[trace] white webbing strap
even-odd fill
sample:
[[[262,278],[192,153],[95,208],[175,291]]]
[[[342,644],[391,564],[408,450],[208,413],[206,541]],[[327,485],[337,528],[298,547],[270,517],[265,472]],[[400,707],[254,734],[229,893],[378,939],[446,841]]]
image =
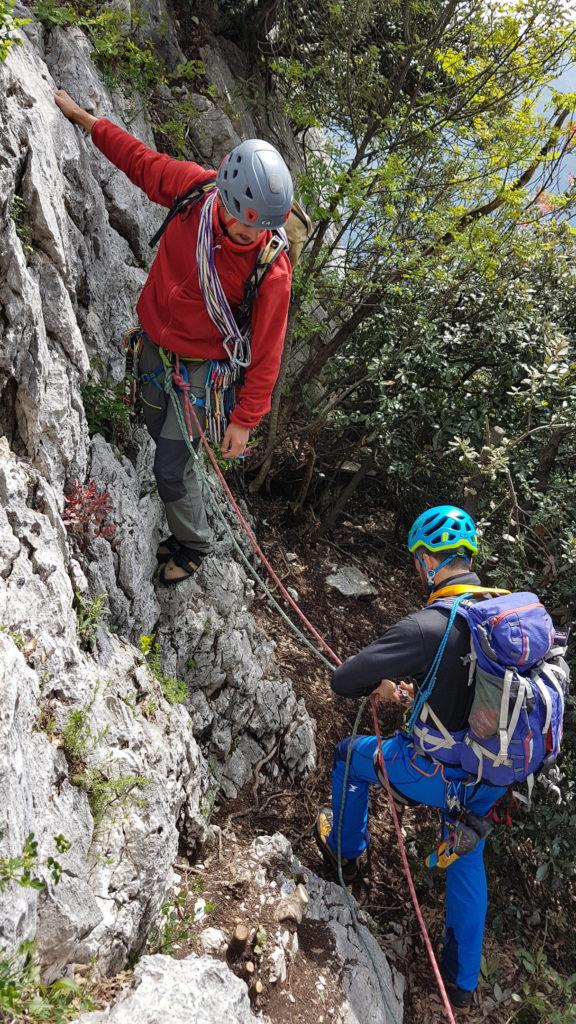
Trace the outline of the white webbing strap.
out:
[[[562,708],[564,708],[565,700],[565,693],[562,684],[566,685],[567,681],[567,674],[565,669],[558,665],[546,664],[544,671],[549,678],[549,682],[556,690],[561,701]]]
[[[464,739],[465,744],[471,748],[480,761],[484,758],[491,760],[495,768],[502,765],[508,767],[512,767],[512,760],[508,757],[502,761],[499,754],[495,753],[484,747],[468,735]],[[480,780],[483,766],[481,764],[478,776]]]
[[[422,750],[427,754],[432,754],[446,748],[451,749],[456,745],[457,741],[448,731],[432,710],[428,703],[424,703],[420,717],[423,727],[417,726],[414,729],[414,734],[418,737]],[[437,731],[442,735],[432,737],[426,725],[429,716],[431,718]]]
[[[507,757],[509,741],[507,728],[508,724],[508,717],[510,693],[513,674],[510,669],[506,669],[504,676],[502,694],[500,708],[499,725],[500,747],[498,764],[502,763]]]
[[[537,674],[534,674],[532,678],[532,685],[538,689],[545,705],[546,711],[545,721],[542,730],[543,735],[547,734],[550,725],[552,714],[552,701],[551,696],[545,683]]]
[[[508,728],[506,732],[506,745],[505,760],[508,760],[508,751],[509,745],[516,728],[522,709],[524,705],[527,692],[530,688],[530,684],[522,677],[518,676],[518,693]],[[494,763],[494,767],[498,767],[503,762],[500,759],[502,752],[502,742],[500,752]]]

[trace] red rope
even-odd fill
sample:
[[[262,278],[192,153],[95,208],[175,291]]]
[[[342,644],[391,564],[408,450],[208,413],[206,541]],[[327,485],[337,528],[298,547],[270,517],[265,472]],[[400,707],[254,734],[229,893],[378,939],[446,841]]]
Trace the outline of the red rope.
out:
[[[390,808],[398,840],[402,865],[407,882],[422,937],[427,951],[450,1024],[456,1024],[445,986],[437,961],[418,899],[410,869],[392,790],[385,764],[382,747],[382,742],[377,713],[377,698],[372,696],[370,702],[373,722],[378,748],[378,760],[382,777],[384,781]]]
[[[182,390],[184,411],[190,439],[193,439],[192,418],[211,463],[230,502],[253,548],[283,595],[303,623],[332,658],[336,666],[340,666],[342,661],[308,619],[286,589],[260,547],[256,537],[241,511],[211,450],[189,397],[189,383],[184,381],[179,371],[179,360],[176,356],[176,366],[173,375],[174,384]],[[425,947],[427,951],[450,1024],[456,1024],[451,1006],[419,903],[411,873],[392,791],[382,751],[382,742],[376,710],[377,706],[377,698],[371,697],[371,709],[378,749],[378,758],[398,841],[402,865]]]

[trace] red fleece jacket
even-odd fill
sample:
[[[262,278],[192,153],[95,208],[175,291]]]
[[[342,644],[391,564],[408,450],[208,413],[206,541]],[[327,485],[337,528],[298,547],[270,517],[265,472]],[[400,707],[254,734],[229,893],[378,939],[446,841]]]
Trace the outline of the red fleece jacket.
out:
[[[155,343],[185,357],[227,359],[220,332],[208,315],[199,285],[195,254],[201,204],[198,203],[186,219],[174,218],[165,232],[137,305],[139,320],[145,331]],[[258,292],[252,315],[252,361],[230,420],[247,427],[254,427],[270,409],[271,394],[278,375],[287,322],[291,284],[291,267],[288,255],[283,253],[272,266]],[[181,194],[193,184],[215,173],[192,162],[179,161],[155,151],[105,118],[101,118],[92,126],[92,140],[105,156],[121,170],[155,202],[170,208],[176,195]],[[255,266],[258,253],[270,237],[270,231],[251,245],[239,245],[223,234],[215,206],[214,231],[216,268],[225,293],[232,308],[241,304],[246,279]]]

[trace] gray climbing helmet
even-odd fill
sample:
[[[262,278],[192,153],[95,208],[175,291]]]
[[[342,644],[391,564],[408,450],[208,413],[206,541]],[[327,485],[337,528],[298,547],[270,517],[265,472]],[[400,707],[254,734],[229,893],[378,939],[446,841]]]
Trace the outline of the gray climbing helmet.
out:
[[[270,143],[259,139],[250,139],[239,144],[223,160],[217,173],[216,184],[225,207],[230,215],[247,225],[263,229],[281,228],[289,215],[293,200],[293,185],[290,173],[281,155]]]

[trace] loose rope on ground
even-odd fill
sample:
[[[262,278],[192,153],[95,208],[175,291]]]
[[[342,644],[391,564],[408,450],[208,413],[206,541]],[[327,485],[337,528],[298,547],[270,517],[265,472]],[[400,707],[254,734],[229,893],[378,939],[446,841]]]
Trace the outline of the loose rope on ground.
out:
[[[189,393],[189,384],[179,372],[178,356],[172,376],[166,369],[164,387],[172,402],[183,437],[202,479],[208,484],[208,479],[192,441],[195,427],[223,489],[245,532],[255,553],[302,622],[332,659],[332,663],[316,648],[283,610],[246,556],[223,512],[215,502],[217,514],[250,573],[257,581],[290,628],[321,661],[331,669],[342,664],[341,660],[307,618],[285,587],[261,549],[253,532],[237,503],[211,450],[195,411]],[[371,709],[378,749],[378,758],[398,842],[402,864],[420,930],[450,1024],[456,1024],[452,1009],[419,903],[411,873],[392,791],[382,751],[382,742],[377,715],[377,700],[371,697]],[[360,719],[368,698],[361,703],[353,728],[352,741],[348,746],[337,835],[339,881],[347,897],[357,932],[374,967],[385,1005],[390,1009],[381,972],[361,931],[356,908],[356,902],[346,889],[342,873],[341,856],[341,837],[346,788],[354,739],[357,735]],[[181,392],[182,402],[178,401],[177,389]]]

